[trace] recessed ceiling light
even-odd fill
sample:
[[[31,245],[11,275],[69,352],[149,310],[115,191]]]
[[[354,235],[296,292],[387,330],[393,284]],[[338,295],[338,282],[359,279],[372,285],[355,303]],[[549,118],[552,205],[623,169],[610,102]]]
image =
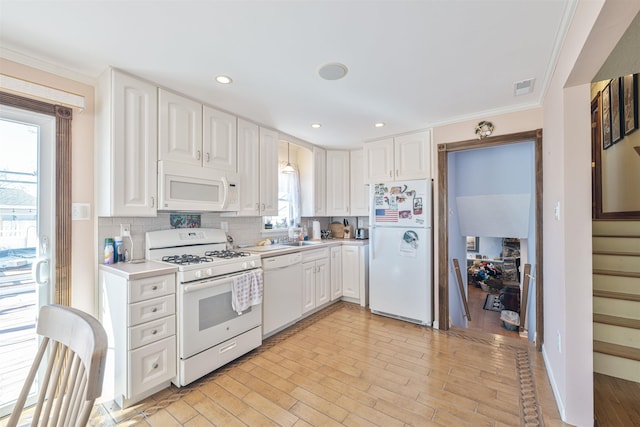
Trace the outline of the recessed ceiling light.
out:
[[[311,126],[312,128],[317,129],[321,127],[322,125],[319,123],[313,123]]]
[[[377,128],[380,128],[385,126],[385,123],[383,122],[377,122],[373,125]]]
[[[329,63],[319,67],[321,68],[318,70],[319,76],[326,80],[337,80],[343,78],[348,72],[348,68],[344,64],[338,63]]]
[[[221,84],[231,84],[233,80],[229,77],[225,75],[219,75],[215,77],[215,79],[216,81]]]

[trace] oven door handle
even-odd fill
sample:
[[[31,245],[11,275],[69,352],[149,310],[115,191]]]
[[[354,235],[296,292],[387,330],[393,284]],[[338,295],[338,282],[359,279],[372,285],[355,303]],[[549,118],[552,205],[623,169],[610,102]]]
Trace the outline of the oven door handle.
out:
[[[184,294],[188,293],[195,292],[218,286],[232,280],[230,275],[225,277],[221,278],[198,283],[189,284],[181,286],[182,292]]]
[[[183,294],[187,294],[191,292],[195,292],[221,285],[226,282],[230,282],[230,286],[233,286],[233,279],[234,277],[249,273],[249,271],[245,271],[237,274],[230,274],[210,280],[204,282],[194,283],[187,285],[181,286],[182,292]],[[249,270],[258,273],[262,273],[262,268],[257,268],[254,270]]]

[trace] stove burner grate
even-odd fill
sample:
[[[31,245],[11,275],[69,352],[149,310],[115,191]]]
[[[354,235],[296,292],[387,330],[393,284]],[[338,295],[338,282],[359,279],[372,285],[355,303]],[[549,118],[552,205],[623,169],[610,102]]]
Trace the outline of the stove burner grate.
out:
[[[162,261],[181,265],[198,264],[202,263],[213,262],[212,258],[207,256],[203,256],[183,254],[184,255],[176,255],[166,256],[162,257]]]
[[[250,256],[251,254],[244,252],[239,252],[228,250],[217,250],[215,251],[209,251],[205,252],[205,256],[210,257],[228,259]]]

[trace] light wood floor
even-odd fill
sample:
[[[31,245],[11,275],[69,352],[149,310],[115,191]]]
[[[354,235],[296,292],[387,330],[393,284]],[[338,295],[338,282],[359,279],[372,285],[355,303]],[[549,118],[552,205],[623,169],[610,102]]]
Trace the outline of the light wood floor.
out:
[[[470,315],[472,320],[468,324],[468,329],[490,333],[515,338],[519,338],[519,333],[516,331],[509,331],[503,327],[500,318],[501,313],[496,311],[484,310],[484,304],[488,293],[472,284],[468,286],[468,302]]]
[[[545,372],[541,355],[525,341],[467,330],[441,331],[375,315],[353,304],[337,303],[264,342],[263,346],[187,387],[180,389],[172,387],[123,412],[111,402],[96,406],[91,425],[208,426],[261,425],[308,426],[344,425],[349,426],[403,426],[410,425],[479,426],[562,425]]]

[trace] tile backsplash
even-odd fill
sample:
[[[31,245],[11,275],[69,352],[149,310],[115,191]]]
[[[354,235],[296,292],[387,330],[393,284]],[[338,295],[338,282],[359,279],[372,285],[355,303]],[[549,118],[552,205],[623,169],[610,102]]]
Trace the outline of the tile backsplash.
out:
[[[131,228],[131,239],[123,237],[123,246],[128,252],[131,259],[145,259],[145,232],[152,231],[170,229],[170,213],[159,213],[157,217],[98,217],[98,262],[102,262],[102,250],[105,238],[120,235],[120,224],[129,224]],[[287,237],[288,230],[263,232],[261,217],[231,217],[223,216],[219,213],[201,213],[201,228],[222,228],[221,222],[227,223],[228,229],[227,234],[233,237],[234,245],[254,245],[264,238],[278,239]],[[337,221],[342,222],[343,218],[313,217],[308,218],[302,217],[301,222],[302,226],[307,225],[311,234],[311,224],[314,219],[320,220],[322,230],[326,229],[331,221]],[[345,217],[355,229],[358,217]],[[368,227],[368,217],[359,217],[364,223],[364,227]]]

